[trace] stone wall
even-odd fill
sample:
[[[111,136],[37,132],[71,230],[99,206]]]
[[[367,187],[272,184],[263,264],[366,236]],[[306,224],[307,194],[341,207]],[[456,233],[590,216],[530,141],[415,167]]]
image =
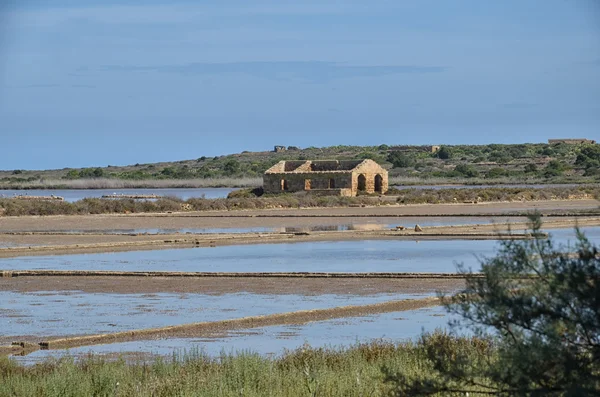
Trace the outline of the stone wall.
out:
[[[344,173],[340,172],[321,172],[317,173],[297,173],[265,174],[263,178],[263,188],[266,193],[279,193],[287,191],[293,192],[316,189],[352,189],[353,181],[353,175],[349,172]]]
[[[297,192],[302,191],[314,191],[328,190],[327,195],[356,196],[359,191],[363,191],[367,193],[385,193],[388,189],[388,172],[373,160],[355,161],[334,161],[283,161],[270,168],[263,177],[263,188],[266,193]]]
[[[360,165],[353,173],[353,183],[352,185],[353,195],[356,195],[358,191],[364,191],[367,193],[373,193],[377,192],[384,193],[388,191],[388,172],[384,169],[374,162],[368,162]],[[381,178],[379,182],[381,186],[376,186],[376,179],[378,175]]]

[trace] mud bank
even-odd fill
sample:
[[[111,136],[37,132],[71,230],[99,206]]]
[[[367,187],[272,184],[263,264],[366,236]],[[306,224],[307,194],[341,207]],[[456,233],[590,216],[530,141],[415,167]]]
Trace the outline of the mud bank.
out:
[[[278,227],[299,226],[315,223],[316,218],[321,224],[325,220],[334,224],[351,222],[353,218],[361,222],[375,221],[389,218],[396,221],[405,217],[487,217],[516,215],[524,216],[528,213],[535,211],[554,216],[573,216],[582,211],[597,212],[599,205],[598,200],[548,200],[550,201],[467,204],[433,204],[351,208],[319,208],[191,212],[177,213],[110,215],[29,216],[11,217],[0,217],[0,230],[5,232],[18,231],[72,230],[76,229],[95,230],[130,229],[143,229],[158,228],[165,229],[200,228]]]

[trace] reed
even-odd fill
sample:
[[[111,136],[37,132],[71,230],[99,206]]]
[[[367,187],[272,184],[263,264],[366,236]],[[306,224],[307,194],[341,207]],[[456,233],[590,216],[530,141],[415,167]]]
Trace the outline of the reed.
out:
[[[497,202],[589,199],[600,198],[600,186],[596,185],[574,187],[512,188],[500,187],[449,189],[390,189],[387,196],[365,195],[354,197],[319,196],[303,193],[256,197],[247,192],[232,194],[230,198],[209,199],[201,198],[191,198],[185,201],[175,197],[166,197],[154,201],[129,199],[109,199],[87,198],[72,203],[59,201],[0,199],[0,216],[96,214],[201,211],[226,211],[256,209],[295,208],[317,208],[406,204],[425,204]]]
[[[346,348],[334,347],[314,348],[304,346],[272,358],[265,357],[249,351],[234,353],[222,353],[217,357],[210,357],[201,350],[174,353],[171,358],[163,359],[127,361],[123,358],[112,361],[91,355],[78,360],[67,358],[46,361],[31,367],[22,366],[7,358],[0,358],[0,396],[23,396],[39,395],[48,396],[212,396],[384,396],[389,394],[393,385],[387,383],[383,368],[388,372],[398,372],[414,378],[431,369],[431,364],[426,358],[426,349],[437,348],[444,354],[464,353],[473,357],[488,356],[495,353],[492,344],[484,339],[461,337],[451,337],[438,331],[422,338],[417,342],[394,343],[378,340]]]

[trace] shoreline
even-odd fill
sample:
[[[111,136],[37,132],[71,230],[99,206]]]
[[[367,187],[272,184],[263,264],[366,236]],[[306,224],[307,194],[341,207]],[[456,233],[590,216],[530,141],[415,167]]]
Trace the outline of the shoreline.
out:
[[[512,239],[530,239],[534,237],[528,232],[529,223],[525,222],[509,222],[502,223],[433,226],[422,227],[420,232],[410,229],[399,230],[393,229],[367,230],[316,231],[280,232],[221,233],[150,234],[146,233],[119,234],[103,231],[79,233],[45,232],[10,232],[0,233],[0,240],[14,244],[15,246],[0,248],[0,258],[10,258],[27,256],[60,255],[170,249],[179,248],[212,248],[222,246],[266,244],[351,241],[362,240],[493,240]],[[600,226],[600,217],[593,218],[579,218],[568,220],[556,220],[544,222],[544,229],[570,228],[577,225],[581,226],[596,227]]]
[[[118,179],[79,179],[63,181],[52,181],[53,183],[14,182],[14,184],[8,184],[0,183],[0,190],[16,190],[20,191],[37,190],[79,190],[128,189],[198,189],[229,188],[235,189],[254,188],[262,186],[262,177],[243,177],[239,178],[223,178],[221,182],[212,183],[203,179],[158,179],[140,180]],[[428,187],[451,187],[462,186],[475,187],[479,186],[486,187],[502,186],[507,187],[520,187],[532,185],[542,185],[546,187],[559,186],[557,187],[567,186],[594,185],[595,181],[585,180],[580,180],[556,182],[545,179],[531,180],[524,182],[508,182],[504,180],[479,180],[471,183],[467,180],[456,182],[451,180],[445,181],[430,181],[424,180],[414,182],[392,177],[389,185],[398,188],[409,188],[421,186]]]
[[[25,341],[14,341],[11,346],[0,346],[0,354],[13,354],[18,353],[27,354],[39,349],[44,350],[65,349],[86,346],[161,338],[188,337],[205,337],[233,330],[259,328],[279,325],[298,324],[342,318],[357,317],[375,314],[406,311],[440,305],[441,299],[437,297],[426,297],[428,298],[394,300],[385,302],[363,305],[340,306],[331,308],[306,310],[238,318],[229,320],[199,322],[156,328],[150,328],[117,332],[113,333],[66,337],[62,338],[58,337],[47,338],[39,337]]]

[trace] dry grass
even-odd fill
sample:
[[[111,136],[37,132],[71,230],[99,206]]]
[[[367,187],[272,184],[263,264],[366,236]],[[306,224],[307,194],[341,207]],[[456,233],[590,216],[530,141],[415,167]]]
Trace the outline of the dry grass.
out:
[[[175,197],[168,197],[153,201],[128,199],[109,199],[87,198],[73,203],[32,200],[0,199],[0,215],[10,216],[31,215],[53,215],[127,213],[193,211],[216,211],[252,209],[337,207],[402,204],[430,204],[476,202],[491,202],[590,199],[600,197],[600,186],[591,185],[575,187],[513,188],[497,188],[433,189],[392,189],[389,197],[370,196],[366,195],[354,197],[317,196],[303,192],[294,194],[285,194],[273,196],[249,197],[242,194],[235,194],[230,198],[209,199],[199,198],[192,198],[185,201]]]

